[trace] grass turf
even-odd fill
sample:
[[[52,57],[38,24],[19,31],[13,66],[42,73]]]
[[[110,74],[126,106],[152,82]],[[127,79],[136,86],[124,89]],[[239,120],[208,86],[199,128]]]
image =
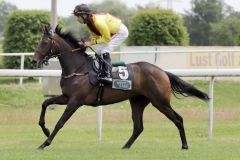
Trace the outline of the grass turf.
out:
[[[215,100],[213,140],[207,141],[208,121],[208,104],[200,101],[194,98],[177,99],[173,98],[173,108],[184,117],[186,134],[189,145],[189,151],[181,151],[181,145],[180,138],[176,127],[152,106],[147,107],[144,114],[144,131],[134,144],[130,150],[122,150],[121,148],[130,136],[132,132],[131,112],[128,101],[113,105],[104,107],[102,140],[101,144],[97,144],[97,109],[85,106],[79,109],[56,136],[51,146],[42,151],[37,151],[36,148],[46,139],[37,123],[39,118],[41,102],[45,99],[42,95],[42,88],[36,83],[27,83],[23,89],[19,88],[14,82],[10,83],[1,83],[0,92],[0,151],[1,159],[11,160],[32,159],[36,160],[41,159],[51,160],[57,159],[61,160],[68,159],[110,159],[123,159],[127,160],[138,159],[180,159],[199,160],[206,159],[212,160],[239,159],[240,136],[240,109],[237,97],[240,92],[239,86],[239,82],[216,82],[215,87]],[[47,110],[46,119],[46,125],[51,131],[65,108],[65,106]],[[203,90],[207,91],[208,87],[205,82],[194,81],[193,83]]]

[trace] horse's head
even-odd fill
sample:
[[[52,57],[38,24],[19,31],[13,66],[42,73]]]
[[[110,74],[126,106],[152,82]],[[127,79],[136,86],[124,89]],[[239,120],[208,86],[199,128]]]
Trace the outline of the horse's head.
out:
[[[46,26],[43,31],[43,35],[42,38],[39,43],[36,50],[35,51],[32,61],[33,66],[36,67],[40,67],[44,64],[48,64],[48,60],[53,57],[57,57],[59,54],[59,43],[55,36],[53,35],[51,31],[51,27],[50,26]]]
[[[58,26],[56,27],[55,32],[56,33],[52,34],[50,25],[44,28],[42,39],[40,41],[38,45],[32,60],[32,64],[36,67],[40,67],[44,64],[48,64],[48,60],[51,58],[56,57],[61,57],[62,54],[72,52],[70,53],[77,52],[85,53],[81,55],[86,55],[85,50],[87,49],[81,44],[79,44],[77,39],[70,33],[65,33],[61,32],[61,28]],[[62,48],[62,52],[61,50]]]

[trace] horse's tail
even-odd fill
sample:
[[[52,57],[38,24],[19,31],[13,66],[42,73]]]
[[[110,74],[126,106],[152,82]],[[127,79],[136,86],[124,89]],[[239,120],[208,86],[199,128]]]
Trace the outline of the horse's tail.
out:
[[[169,72],[165,71],[169,78],[171,84],[171,88],[174,95],[176,94],[180,94],[186,97],[189,96],[194,96],[200,99],[205,101],[209,100],[209,96],[205,93],[197,89],[197,88],[190,84],[184,81],[175,75]]]

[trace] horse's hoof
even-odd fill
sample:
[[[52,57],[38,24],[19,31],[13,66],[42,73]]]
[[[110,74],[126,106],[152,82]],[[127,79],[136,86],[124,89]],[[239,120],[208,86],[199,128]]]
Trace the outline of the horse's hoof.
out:
[[[124,150],[129,149],[131,148],[127,146],[123,146],[122,149],[126,149]]]
[[[182,148],[184,150],[188,150],[188,145],[183,145]]]
[[[38,151],[42,151],[44,148],[43,144],[42,146],[41,144],[37,149]]]

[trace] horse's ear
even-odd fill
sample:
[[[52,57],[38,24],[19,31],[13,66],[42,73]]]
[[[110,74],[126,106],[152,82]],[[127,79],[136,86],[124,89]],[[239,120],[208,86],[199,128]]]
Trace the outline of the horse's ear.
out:
[[[61,33],[61,29],[62,29],[59,24],[58,24],[55,29],[55,33],[58,33],[56,34]]]
[[[47,26],[45,26],[43,31],[44,35],[51,35],[51,27],[49,23]]]
[[[46,26],[45,26],[43,30],[43,34],[45,35],[49,34],[48,33]]]

